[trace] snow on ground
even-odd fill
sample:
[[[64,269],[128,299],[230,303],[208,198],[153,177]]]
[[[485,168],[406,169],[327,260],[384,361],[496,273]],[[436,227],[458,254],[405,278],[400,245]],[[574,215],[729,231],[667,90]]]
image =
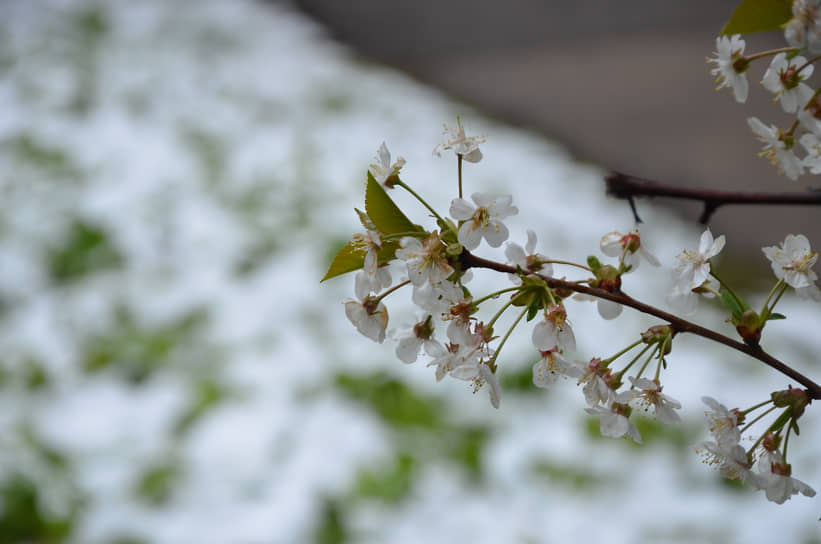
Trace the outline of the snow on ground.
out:
[[[537,229],[542,253],[582,261],[597,250],[602,233],[632,228],[628,208],[603,196],[601,169],[576,163],[558,145],[492,120],[389,69],[364,63],[328,40],[315,25],[277,2],[54,1],[5,3],[0,29],[0,329],[0,531],[6,541],[263,543],[349,540],[353,542],[557,542],[580,539],[614,542],[750,542],[775,538],[796,542],[817,537],[818,499],[797,498],[779,507],[756,494],[722,485],[685,445],[702,438],[700,395],[708,394],[730,404],[751,404],[787,382],[751,361],[695,339],[682,339],[673,353],[665,391],[684,403],[685,430],[658,438],[642,449],[587,433],[580,392],[569,383],[549,393],[509,387],[498,412],[460,381],[434,382],[432,369],[397,362],[390,341],[378,346],[359,336],[346,320],[340,301],[352,295],[352,277],[318,284],[335,250],[360,228],[352,208],[362,206],[365,171],[381,141],[408,161],[402,176],[444,212],[454,194],[455,161],[430,156],[444,124],[461,115],[470,132],[489,134],[482,163],[465,167],[467,191],[509,192],[521,213],[509,222],[513,240],[523,244],[527,227]],[[612,354],[652,321],[628,310],[618,322],[602,323],[593,304],[574,303],[570,309],[582,356]],[[796,318],[773,325],[772,351],[789,355],[803,371],[815,372],[818,308],[787,299],[781,311]],[[667,264],[684,247],[694,247],[699,231],[644,205],[646,243]],[[791,449],[796,476],[821,487],[821,467],[812,452],[819,418],[810,413]],[[644,267],[625,281],[625,289],[661,304],[669,274]],[[533,361],[527,333],[522,332],[500,362],[503,371],[527,373]],[[391,299],[392,324],[410,323],[410,305]],[[418,223],[427,220],[423,211],[401,194],[396,199]],[[720,328],[723,319],[703,306],[698,320]],[[491,287],[499,278],[478,272],[474,292]],[[481,253],[504,260],[501,248]]]

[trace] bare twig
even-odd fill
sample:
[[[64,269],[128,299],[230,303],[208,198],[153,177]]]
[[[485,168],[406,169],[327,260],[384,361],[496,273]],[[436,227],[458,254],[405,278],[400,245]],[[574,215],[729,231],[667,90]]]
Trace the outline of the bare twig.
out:
[[[821,386],[799,372],[767,353],[759,346],[751,346],[743,343],[639,301],[621,292],[613,292],[539,274],[535,274],[555,289],[565,289],[612,301],[668,322],[676,333],[689,333],[709,339],[751,356],[799,383],[806,388],[811,398],[821,400]],[[473,268],[486,268],[500,272],[516,274],[518,270],[512,266],[478,257],[465,250],[459,258],[464,269]]]
[[[821,191],[812,191],[805,193],[742,192],[684,188],[668,186],[655,181],[643,179],[616,172],[612,172],[604,178],[607,185],[607,193],[617,198],[628,200],[636,222],[642,222],[636,211],[634,197],[650,197],[657,196],[670,198],[694,200],[703,202],[704,208],[698,222],[706,224],[719,206],[730,204],[787,205],[821,205]]]

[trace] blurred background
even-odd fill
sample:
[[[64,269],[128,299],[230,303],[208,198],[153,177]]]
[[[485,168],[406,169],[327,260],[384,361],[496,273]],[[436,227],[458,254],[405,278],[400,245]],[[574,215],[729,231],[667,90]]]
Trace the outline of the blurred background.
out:
[[[482,163],[465,165],[467,192],[511,193],[521,213],[509,221],[511,240],[523,244],[527,227],[537,230],[541,253],[578,262],[597,252],[602,234],[634,227],[628,207],[603,195],[602,176],[610,169],[692,186],[797,191],[813,181],[790,182],[754,157],[758,146],[745,125],[749,114],[767,119],[776,109],[753,87],[747,107],[714,89],[704,61],[733,3],[700,1],[680,5],[587,3],[465,3],[335,2],[46,0],[35,2],[0,1],[0,542],[154,543],[509,542],[534,543],[602,539],[612,542],[819,542],[819,499],[796,498],[781,506],[720,478],[689,447],[704,438],[702,394],[744,408],[788,383],[756,362],[691,337],[678,340],[663,378],[666,393],[682,401],[684,424],[670,429],[637,417],[645,446],[602,438],[575,384],[566,381],[547,391],[532,387],[530,329],[515,333],[500,359],[503,393],[500,411],[463,381],[435,382],[433,369],[398,362],[391,337],[379,346],[360,336],[345,318],[341,301],[354,296],[349,275],[318,284],[334,254],[361,228],[352,208],[363,206],[365,171],[381,142],[408,161],[402,176],[442,212],[454,196],[456,160],[431,156],[442,129],[459,115],[470,134],[488,134]],[[757,302],[773,282],[759,249],[799,230],[817,242],[817,220],[811,210],[721,210],[711,228],[728,236],[728,252],[718,264]],[[644,241],[666,267],[644,267],[625,278],[625,291],[662,306],[674,256],[698,241],[697,209],[640,201]],[[809,375],[818,375],[818,307],[788,294],[778,308],[790,318],[768,325],[766,348]],[[616,322],[602,322],[593,304],[574,301],[569,307],[582,359],[613,354],[655,322],[629,310]],[[794,476],[821,487],[816,415],[811,409],[790,449]],[[413,323],[411,302],[401,293],[388,299],[392,330]],[[722,313],[703,300],[697,322],[730,333]],[[395,197],[413,220],[426,225],[426,213],[401,194]],[[472,290],[487,293],[501,278],[477,272]],[[504,261],[503,251],[483,247],[480,254]]]

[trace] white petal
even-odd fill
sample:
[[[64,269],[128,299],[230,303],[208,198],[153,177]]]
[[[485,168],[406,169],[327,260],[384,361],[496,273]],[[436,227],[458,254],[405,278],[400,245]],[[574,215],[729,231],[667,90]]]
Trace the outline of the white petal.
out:
[[[507,240],[509,236],[509,232],[506,226],[502,222],[490,220],[487,229],[482,232],[489,245],[494,248],[500,247],[503,242]]]
[[[546,351],[556,347],[557,342],[557,338],[555,326],[553,324],[546,321],[540,321],[534,328],[532,334],[532,342],[536,348],[542,351]]]
[[[468,153],[463,155],[463,160],[473,163],[478,163],[483,157],[481,151],[477,148]]]
[[[493,407],[498,409],[500,404],[501,390],[498,373],[493,373],[487,365],[481,364],[479,367],[481,375],[489,387],[490,400]]]
[[[466,200],[461,198],[457,198],[452,201],[450,209],[450,213],[451,217],[457,220],[467,220],[472,218],[476,208]]]
[[[525,248],[526,254],[534,254],[537,243],[537,238],[536,234],[533,230],[529,229],[527,231],[527,242]]]
[[[601,317],[607,320],[611,320],[617,318],[621,314],[622,310],[622,306],[615,302],[603,299],[598,299],[598,310]]]
[[[621,240],[623,236],[620,232],[611,232],[603,236],[600,242],[600,250],[606,255],[610,257],[620,257],[623,251]]]
[[[483,231],[476,227],[475,221],[467,221],[460,227],[457,236],[459,243],[469,250],[473,250],[477,248],[481,242]]]
[[[526,270],[527,260],[525,250],[517,244],[512,242],[507,244],[505,251],[505,255],[507,259],[511,264],[519,266]]]
[[[383,141],[377,152],[380,163],[383,168],[390,168],[390,153],[386,145]]]
[[[422,345],[422,340],[417,337],[411,331],[411,335],[400,339],[396,349],[396,355],[403,363],[410,364],[415,362],[418,356],[419,350]]]

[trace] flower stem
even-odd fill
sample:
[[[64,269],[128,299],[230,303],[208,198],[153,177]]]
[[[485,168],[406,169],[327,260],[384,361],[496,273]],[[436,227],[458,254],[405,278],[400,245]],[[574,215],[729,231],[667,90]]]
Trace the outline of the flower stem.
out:
[[[790,47],[783,48],[768,50],[753,54],[745,57],[747,61],[751,61],[760,58],[768,56],[773,56],[779,53],[786,52],[798,52],[800,48]]]
[[[787,463],[787,448],[790,435],[794,422],[794,419],[791,419],[789,424],[787,426],[787,430],[785,434],[783,445],[782,454],[783,463]]]
[[[770,399],[768,399],[749,408],[740,412],[740,414],[745,416],[749,413],[759,408],[771,403],[773,401]]]
[[[710,262],[710,274],[718,280],[722,287],[726,289],[729,293],[735,300],[741,308],[745,308],[746,304],[734,291],[731,287],[727,284],[714,272],[714,268],[712,262]]]
[[[636,376],[636,379],[640,379],[650,362],[654,359],[656,351],[660,350],[660,345],[656,344],[639,371]]]
[[[497,312],[491,319],[488,324],[488,326],[493,326],[493,325],[503,313],[506,309],[512,305],[513,301],[512,298],[511,300],[505,303]]]
[[[506,342],[517,325],[527,312],[528,308],[526,306],[508,330],[500,342],[488,364],[491,369],[495,371],[495,362],[502,348]]]
[[[816,61],[821,60],[821,55],[813,57],[812,58],[808,60],[796,70],[796,73],[799,73],[807,67],[815,63]]]
[[[609,358],[606,359],[602,362],[606,365],[608,365],[615,360],[641,343],[644,341],[639,339],[623,349],[618,352]]]
[[[784,282],[783,277],[775,284],[769,293],[762,307],[761,315],[762,316],[771,312],[777,300],[773,303],[773,306],[768,309],[768,304],[778,288],[783,286]]]
[[[743,427],[739,432],[743,433],[747,430],[754,424],[760,420],[771,412],[777,408],[772,406],[761,414],[755,418]],[[757,441],[755,445],[759,444]]]
[[[463,157],[461,154],[457,154],[458,176],[458,194],[460,199],[463,198],[462,179],[462,167]]]
[[[512,287],[499,290],[491,293],[474,301],[473,304],[477,306],[481,303],[489,299],[498,297],[500,295],[506,292],[521,290],[521,286],[515,286],[517,287]]]
[[[400,186],[406,190],[424,206],[429,210],[438,221],[445,223],[441,216],[420,196],[403,181],[400,180],[396,182],[396,185]]]
[[[752,452],[757,447],[767,434],[780,431],[789,419],[791,414],[791,409],[787,407],[776,419],[761,435],[756,441],[748,452]],[[765,413],[768,413],[777,407],[774,406]],[[765,415],[763,413],[756,421]],[[744,428],[746,429],[749,425]]]
[[[375,302],[378,303],[384,298],[392,293],[405,286],[411,283],[410,280],[407,280],[389,289],[374,299]]]
[[[555,259],[551,259],[544,261],[546,263],[559,264],[577,267],[583,269],[592,273],[592,269],[584,265],[568,261],[561,260]]]
[[[625,368],[616,374],[617,380],[622,381],[623,376],[635,363],[643,356],[645,352],[653,346],[653,344],[648,344],[631,360]]]

